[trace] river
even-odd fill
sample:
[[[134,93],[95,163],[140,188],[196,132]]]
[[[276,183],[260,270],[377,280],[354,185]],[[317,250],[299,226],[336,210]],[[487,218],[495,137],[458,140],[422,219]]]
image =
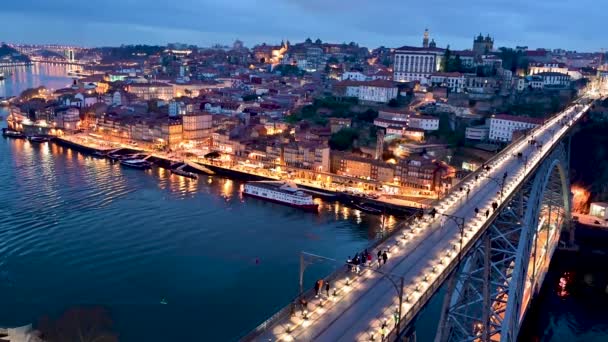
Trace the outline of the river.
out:
[[[66,75],[68,71],[79,67],[57,64],[35,63],[29,66],[24,66],[5,68],[0,68],[0,72],[4,73],[7,79],[0,81],[0,97],[18,96],[24,90],[35,87],[44,86],[50,89],[59,89],[71,85],[72,79]]]
[[[172,175],[160,167],[147,172],[128,169],[48,143],[35,145],[23,140],[0,139],[0,182],[4,185],[0,197],[0,275],[0,301],[7,310],[0,310],[0,325],[18,325],[36,321],[43,315],[55,315],[62,310],[77,305],[101,305],[108,308],[124,341],[189,340],[196,336],[205,336],[214,340],[237,337],[294,297],[297,291],[299,252],[305,251],[341,260],[361,250],[381,233],[379,218],[344,207],[336,203],[324,203],[318,215],[254,199],[241,199],[238,181],[214,177],[204,177],[196,181]],[[340,264],[320,264],[307,269],[307,286]],[[396,219],[387,219],[387,228],[394,226]]]
[[[181,178],[158,168],[147,171],[132,170],[49,143],[32,144],[24,140],[0,139],[0,269],[0,326],[12,326],[35,323],[44,315],[57,316],[66,309],[80,305],[99,305],[108,309],[121,341],[234,340],[295,297],[298,286],[299,252],[305,251],[336,259],[337,263],[312,264],[306,271],[306,285],[311,287],[315,280],[341,266],[340,262],[391,230],[398,220],[390,216],[383,230],[379,216],[365,214],[336,203],[322,203],[320,214],[313,214],[255,199],[243,198],[239,194],[240,182],[219,177],[203,177],[197,181]],[[591,331],[584,340],[606,340],[608,336],[606,321],[593,322],[591,328],[585,315],[558,301],[539,301],[544,309],[536,327],[526,336],[543,341],[563,341],[551,329],[558,321],[560,335],[579,336],[583,327]],[[71,81],[65,74],[45,74],[45,65],[12,73],[12,80],[0,86],[0,96],[12,96],[31,86],[46,84],[53,88],[63,87]],[[416,323],[419,341],[430,341],[434,335],[442,298],[436,295]],[[572,294],[570,300],[580,306],[591,305],[595,299]],[[548,276],[544,292],[554,290],[555,277]],[[555,275],[564,271],[558,267]]]

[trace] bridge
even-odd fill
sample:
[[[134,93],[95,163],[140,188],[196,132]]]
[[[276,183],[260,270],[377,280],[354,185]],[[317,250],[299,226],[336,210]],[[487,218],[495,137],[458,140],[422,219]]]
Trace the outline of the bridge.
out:
[[[569,179],[569,133],[600,96],[598,88],[586,90],[583,96],[562,112],[555,115],[510,145],[456,185],[449,194],[426,211],[402,224],[391,236],[378,243],[371,252],[375,257],[377,250],[388,250],[388,262],[382,266],[363,266],[358,274],[345,267],[324,279],[330,282],[330,289],[316,296],[312,289],[301,293],[295,300],[261,324],[241,340],[248,341],[416,341],[415,324],[417,316],[441,287],[446,290],[435,341],[516,341],[521,324],[532,299],[539,291],[553,254],[563,235],[571,242],[573,234],[570,218],[571,197]],[[306,266],[323,258],[302,253],[301,258],[301,275]]]
[[[10,44],[8,45],[17,50],[18,52],[27,56],[34,62],[76,65],[83,65],[87,64],[76,59],[76,54],[87,50],[88,49],[77,46],[52,44],[40,45],[16,44]]]

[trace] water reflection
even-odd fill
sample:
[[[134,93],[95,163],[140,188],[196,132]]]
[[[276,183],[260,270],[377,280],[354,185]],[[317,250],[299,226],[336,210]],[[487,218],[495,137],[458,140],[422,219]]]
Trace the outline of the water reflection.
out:
[[[107,306],[113,314],[117,330],[125,340],[196,340],[200,333],[200,317],[206,317],[203,327],[209,340],[219,341],[236,339],[239,332],[252,328],[260,317],[269,316],[274,308],[284,305],[297,291],[298,252],[302,250],[343,260],[353,252],[367,247],[383,227],[380,217],[352,209],[335,202],[315,199],[322,209],[316,214],[253,198],[241,199],[242,182],[215,176],[201,176],[198,181],[172,174],[168,170],[155,167],[145,173],[52,144],[32,144],[24,140],[0,139],[0,180],[4,180],[4,196],[0,200],[6,211],[5,230],[0,230],[1,272],[7,270],[1,265],[9,265],[14,282],[10,288],[0,280],[1,302],[12,311],[0,310],[0,324],[17,325],[30,323],[38,317],[83,302]],[[332,268],[310,267],[305,283],[326,275]],[[224,319],[233,303],[243,303],[242,314],[229,322]],[[387,215],[384,226],[387,232],[395,221]],[[168,298],[170,305],[157,305],[161,297]],[[256,295],[251,297],[252,284],[277,284],[252,288]],[[53,297],[40,295],[40,289],[53,293]],[[150,321],[161,328],[149,332]],[[218,313],[208,317],[207,312]]]
[[[5,80],[0,82],[0,97],[4,97],[17,96],[25,89],[44,86],[50,89],[59,89],[68,86],[72,83],[72,78],[68,76],[68,71],[82,69],[78,67],[59,64],[35,63],[30,66],[24,66],[0,68],[0,71],[4,72],[6,76]]]

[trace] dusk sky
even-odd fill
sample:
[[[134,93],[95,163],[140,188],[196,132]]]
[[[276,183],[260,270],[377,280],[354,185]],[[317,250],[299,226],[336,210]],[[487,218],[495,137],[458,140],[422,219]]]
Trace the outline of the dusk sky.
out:
[[[160,44],[179,42],[207,46],[215,43],[230,44],[238,37],[249,47],[261,42],[278,43],[284,38],[296,43],[308,37],[330,42],[357,42],[366,47],[413,45],[420,45],[424,28],[429,28],[432,36],[442,48],[448,43],[453,48],[462,49],[471,47],[473,37],[481,32],[495,37],[496,46],[528,45],[531,49],[538,47],[575,49],[581,51],[597,51],[606,46],[604,21],[608,2],[595,0],[466,0],[460,1],[436,0],[416,1],[394,0],[231,0],[227,1],[197,0],[113,0],[91,1],[56,0],[3,0],[0,15],[0,40],[21,43],[65,43],[89,46],[130,44],[135,43]]]

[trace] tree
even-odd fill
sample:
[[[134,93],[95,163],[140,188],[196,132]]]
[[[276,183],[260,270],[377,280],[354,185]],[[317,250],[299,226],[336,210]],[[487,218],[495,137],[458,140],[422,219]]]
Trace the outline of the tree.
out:
[[[451,66],[450,67],[450,72],[461,72],[463,68],[462,61],[460,55],[456,55],[452,62],[453,62]]]
[[[38,97],[43,90],[47,89],[43,86],[39,86],[41,87],[27,89],[21,92],[20,97],[22,99],[27,100]]]
[[[378,112],[372,109],[369,109],[364,112],[359,113],[358,112],[356,116],[357,120],[358,120],[371,123],[378,117]]]
[[[248,95],[244,95],[242,99],[243,99],[244,102],[253,101],[257,99],[259,97],[255,94],[246,94]]]
[[[100,307],[92,307],[90,308],[80,307],[70,309],[65,312],[56,321],[49,317],[43,317],[38,324],[38,329],[41,333],[41,338],[47,342],[117,342],[119,337],[111,331],[113,323],[106,310]]]
[[[329,142],[329,146],[333,149],[343,151],[348,149],[352,147],[354,140],[358,138],[358,132],[351,128],[344,128],[339,131],[331,135]]]
[[[442,70],[447,72],[450,62],[452,54],[450,49],[449,44],[446,48],[443,59],[442,58],[441,64],[441,68]]]
[[[338,59],[334,56],[331,56],[327,61],[328,64],[337,64],[339,63]]]
[[[394,99],[392,99],[388,102],[388,106],[391,107],[395,108],[399,106],[399,104],[398,100],[393,98]]]
[[[279,72],[282,76],[300,76],[304,75],[305,71],[301,70],[297,66],[285,64],[282,64],[277,66],[273,69],[275,72]]]

